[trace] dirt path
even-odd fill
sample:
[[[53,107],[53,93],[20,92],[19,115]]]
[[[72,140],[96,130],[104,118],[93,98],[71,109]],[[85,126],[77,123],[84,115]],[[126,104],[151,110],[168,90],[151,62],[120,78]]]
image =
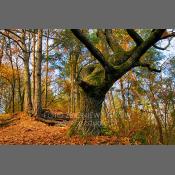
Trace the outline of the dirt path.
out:
[[[91,144],[108,144],[106,145],[113,144],[118,144],[116,136],[106,136],[90,137],[84,138],[77,136],[71,137],[71,138],[67,136],[67,132],[73,120],[71,120],[66,124],[62,126],[49,126],[46,124],[39,121],[37,121],[32,118],[27,116],[23,113],[21,113],[17,116],[21,119],[19,120],[18,120],[12,125],[0,128],[0,144],[10,144],[14,145],[21,144],[39,145],[41,144],[48,145],[71,144],[75,145],[78,144],[82,145]]]

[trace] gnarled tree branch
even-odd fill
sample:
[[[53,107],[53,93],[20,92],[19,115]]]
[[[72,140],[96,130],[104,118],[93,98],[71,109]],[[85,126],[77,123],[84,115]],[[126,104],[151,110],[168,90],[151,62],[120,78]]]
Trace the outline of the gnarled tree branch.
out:
[[[72,33],[84,44],[91,53],[99,62],[107,72],[110,71],[111,67],[112,68],[109,63],[105,60],[105,58],[102,53],[101,53],[99,49],[98,49],[91,43],[87,37],[82,34],[82,32],[78,29],[71,29]]]

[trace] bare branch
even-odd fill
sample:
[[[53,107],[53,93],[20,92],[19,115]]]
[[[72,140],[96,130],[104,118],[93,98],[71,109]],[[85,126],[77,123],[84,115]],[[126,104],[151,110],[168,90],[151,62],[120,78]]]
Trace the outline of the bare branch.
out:
[[[1,34],[6,37],[14,41],[21,49],[21,50],[25,51],[24,50],[20,43],[19,42],[19,41],[12,37],[8,34],[1,31],[0,30],[0,34]]]
[[[170,46],[172,38],[169,38],[168,40],[168,44],[164,47],[163,48],[158,46],[155,44],[153,47],[160,50],[165,50]]]
[[[163,47],[163,48],[156,45],[152,46],[155,48],[159,50],[165,50],[169,47],[169,43],[167,46]]]
[[[6,31],[16,36],[19,40],[17,41],[21,41],[21,37],[16,34],[16,33],[11,30],[7,29],[3,29]]]
[[[143,41],[143,40],[137,32],[133,29],[126,29],[126,30],[129,35],[135,42],[137,46],[141,45]]]
[[[166,39],[171,37],[175,37],[175,32],[169,33],[168,32],[160,38],[162,39],[160,40]]]

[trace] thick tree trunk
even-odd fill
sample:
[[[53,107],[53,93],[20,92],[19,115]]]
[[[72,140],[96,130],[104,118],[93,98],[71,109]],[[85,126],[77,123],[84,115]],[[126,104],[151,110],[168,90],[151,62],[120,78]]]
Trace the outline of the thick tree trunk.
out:
[[[100,97],[98,96],[93,96],[89,94],[86,92],[82,91],[81,94],[81,99],[80,112],[77,121],[71,126],[69,134],[72,135],[78,134],[83,135],[100,135],[101,133],[101,114],[102,104],[104,100],[105,96],[103,93]]]
[[[38,39],[37,48],[36,63],[36,87],[35,96],[36,96],[34,108],[34,115],[38,117],[40,117],[41,113],[42,113],[42,109],[41,94],[41,70],[42,54],[42,30],[40,29],[38,29]]]
[[[32,108],[31,91],[31,87],[30,76],[29,61],[30,53],[28,51],[26,44],[25,45],[26,34],[25,30],[22,30],[21,38],[23,51],[23,55],[24,69],[24,91],[25,89],[24,98],[24,108],[25,112],[28,112],[26,113],[31,114],[32,112]]]
[[[25,91],[24,100],[24,109],[27,113],[31,113],[32,112],[32,108],[31,93],[31,89],[30,76],[29,67],[29,63],[28,59],[26,60],[25,58],[24,63],[24,87]]]

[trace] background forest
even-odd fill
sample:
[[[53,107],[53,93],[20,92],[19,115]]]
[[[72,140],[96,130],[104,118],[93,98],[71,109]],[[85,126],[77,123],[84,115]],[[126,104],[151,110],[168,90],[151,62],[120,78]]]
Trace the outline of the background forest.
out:
[[[0,144],[175,144],[175,48],[174,31],[169,29],[70,29],[3,29],[0,32]]]

